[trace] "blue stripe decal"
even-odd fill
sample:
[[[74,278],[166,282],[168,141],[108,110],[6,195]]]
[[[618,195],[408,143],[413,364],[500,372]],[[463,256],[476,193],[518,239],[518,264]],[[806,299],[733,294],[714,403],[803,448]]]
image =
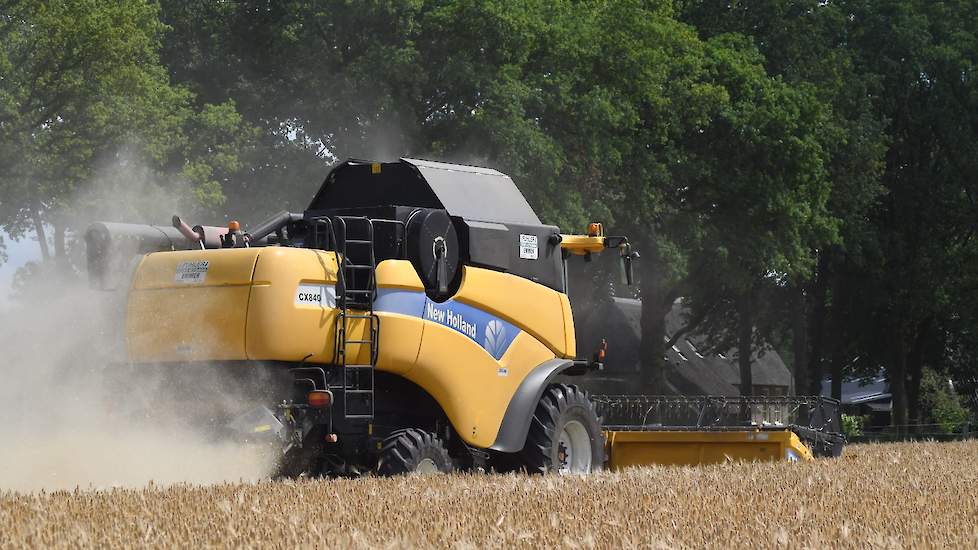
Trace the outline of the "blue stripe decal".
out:
[[[400,290],[379,288],[377,294],[374,304],[374,310],[378,311],[401,314],[410,316],[419,317],[423,316],[424,308],[427,298],[424,293],[415,291]]]
[[[452,300],[441,303],[432,302],[423,292],[387,289],[380,288],[374,304],[374,311],[395,313],[418,317],[440,324],[466,336],[482,347],[497,361],[504,355],[521,330],[512,324],[473,306]]]

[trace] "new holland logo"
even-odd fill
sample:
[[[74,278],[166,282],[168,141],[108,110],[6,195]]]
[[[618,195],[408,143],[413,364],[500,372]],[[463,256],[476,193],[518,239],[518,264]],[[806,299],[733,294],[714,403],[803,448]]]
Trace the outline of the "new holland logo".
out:
[[[477,338],[477,331],[476,324],[466,319],[461,312],[453,310],[450,306],[444,309],[437,307],[430,302],[427,302],[425,310],[425,318],[446,326],[464,334],[474,340]]]
[[[506,343],[506,329],[502,322],[496,319],[488,321],[485,330],[485,337],[483,346],[489,353],[495,357],[500,357],[505,350]]]

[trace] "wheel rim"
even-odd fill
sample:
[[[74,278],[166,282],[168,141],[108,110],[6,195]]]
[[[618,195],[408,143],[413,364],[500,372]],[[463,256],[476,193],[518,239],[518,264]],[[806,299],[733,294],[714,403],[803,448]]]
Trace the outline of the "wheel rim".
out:
[[[414,471],[415,473],[420,474],[432,474],[437,473],[440,471],[434,461],[430,458],[424,458],[419,462]]]
[[[591,471],[592,463],[591,439],[584,425],[580,421],[570,420],[562,428],[558,440],[557,470],[561,473],[587,473]]]

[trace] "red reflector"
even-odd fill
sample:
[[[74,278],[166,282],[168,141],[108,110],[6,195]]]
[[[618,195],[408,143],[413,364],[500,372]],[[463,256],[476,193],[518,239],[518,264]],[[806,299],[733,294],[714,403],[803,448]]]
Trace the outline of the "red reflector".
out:
[[[307,397],[309,406],[316,408],[321,408],[330,407],[332,400],[332,395],[330,391],[326,390],[316,390],[308,393]]]

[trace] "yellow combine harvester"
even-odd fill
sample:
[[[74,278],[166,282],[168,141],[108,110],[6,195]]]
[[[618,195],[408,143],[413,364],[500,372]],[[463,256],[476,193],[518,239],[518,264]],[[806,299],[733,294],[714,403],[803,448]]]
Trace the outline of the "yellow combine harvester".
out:
[[[563,235],[557,227],[542,224],[510,178],[494,170],[406,159],[391,163],[348,161],[333,169],[304,214],[282,213],[246,232],[234,221],[226,228],[187,225],[175,216],[173,228],[95,223],[87,234],[90,274],[96,287],[128,291],[126,330],[128,361],[134,373],[164,371],[175,386],[200,368],[220,373],[230,387],[247,387],[267,405],[226,423],[251,439],[267,438],[284,444],[283,474],[318,472],[341,475],[372,471],[383,474],[480,468],[507,470],[588,472],[601,467],[653,463],[699,463],[730,458],[803,459],[842,448],[834,404],[820,399],[772,400],[664,398],[645,396],[591,396],[574,385],[557,383],[556,376],[585,375],[601,367],[604,350],[580,360],[566,288],[568,259],[610,250],[620,255],[630,281],[634,253],[626,238],[606,236],[600,224],[591,224],[586,235]],[[775,424],[756,417],[765,407],[779,412]],[[118,276],[132,256],[127,278]]]

